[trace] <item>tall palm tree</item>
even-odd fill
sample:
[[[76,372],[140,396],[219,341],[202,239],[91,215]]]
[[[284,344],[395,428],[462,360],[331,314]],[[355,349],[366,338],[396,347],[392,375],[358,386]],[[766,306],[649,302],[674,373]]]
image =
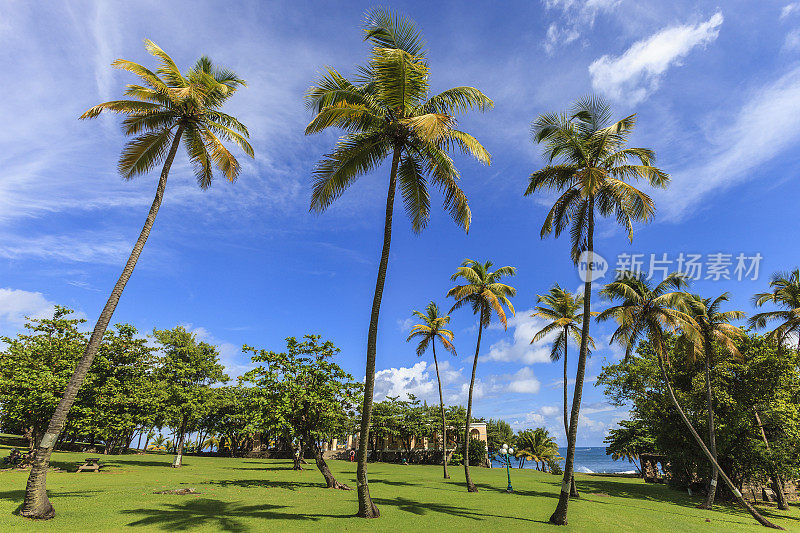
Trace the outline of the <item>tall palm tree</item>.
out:
[[[568,342],[571,337],[579,346],[582,334],[581,326],[583,315],[583,293],[575,295],[555,284],[546,295],[538,295],[538,302],[544,305],[536,306],[536,312],[530,316],[541,318],[550,321],[547,325],[534,335],[531,344],[541,340],[552,332],[557,332],[557,336],[552,345],[550,358],[554,363],[563,357],[563,419],[566,438],[569,439],[568,408],[568,391],[567,360]],[[570,485],[570,492],[572,497],[579,497],[573,476]],[[591,350],[595,347],[593,339],[589,336],[588,341]]]
[[[307,92],[308,105],[317,113],[306,129],[306,134],[313,134],[336,126],[347,131],[332,151],[318,163],[314,172],[310,211],[323,212],[359,177],[376,169],[386,158],[391,157],[382,247],[368,330],[364,395],[359,442],[357,477],[359,504],[358,517],[377,518],[380,513],[370,497],[367,478],[367,450],[373,398],[378,319],[389,257],[395,193],[398,184],[414,233],[420,233],[428,223],[430,212],[429,181],[443,192],[445,207],[459,226],[468,231],[471,215],[466,196],[458,186],[459,174],[448,153],[454,150],[473,156],[485,164],[491,163],[489,153],[474,137],[456,128],[455,114],[473,109],[484,110],[493,106],[493,102],[480,91],[471,87],[456,87],[430,97],[429,70],[418,29],[413,20],[379,9],[367,13],[365,32],[373,47],[368,65],[361,68],[359,79],[352,83],[331,67]]]
[[[223,144],[223,140],[235,143],[252,157],[254,151],[246,139],[248,131],[237,119],[220,111],[222,106],[245,82],[230,70],[215,67],[209,58],[203,56],[183,75],[170,56],[151,41],[145,40],[145,48],[160,61],[155,73],[140,64],[120,59],[114,61],[113,66],[133,73],[141,78],[143,85],[128,84],[124,95],[135,99],[105,102],[88,109],[80,119],[94,118],[106,111],[126,115],[122,123],[124,133],[135,137],[128,142],[120,157],[118,168],[125,180],[146,173],[163,161],[163,165],[155,196],[144,225],[125,266],[100,315],[80,360],[51,419],[47,430],[36,452],[32,469],[28,481],[22,515],[30,518],[49,519],[56,514],[46,494],[46,473],[52,451],[64,426],[67,414],[90,367],[125,286],[130,278],[151,230],[161,204],[169,172],[181,141],[186,147],[199,186],[204,190],[212,183],[214,165],[232,182],[238,177],[239,163]]]
[[[507,319],[504,305],[514,316],[514,308],[508,298],[516,295],[516,289],[499,281],[504,277],[516,275],[516,267],[504,266],[490,272],[493,265],[491,261],[481,263],[471,259],[466,259],[451,277],[452,282],[463,278],[465,283],[449,289],[447,296],[455,298],[455,303],[449,312],[469,304],[474,314],[478,316],[478,333],[470,383],[464,435],[463,452],[467,492],[477,492],[477,488],[471,479],[469,465],[469,446],[473,391],[483,328],[489,326],[493,313],[507,330]]]
[[[783,346],[787,337],[793,334],[798,335],[797,349],[800,350],[800,269],[796,268],[789,272],[777,272],[772,275],[770,283],[771,292],[757,293],[753,298],[754,306],[761,307],[767,303],[771,303],[783,309],[773,311],[758,313],[749,318],[749,326],[760,329],[765,328],[769,322],[776,321],[782,322],[774,330],[769,333],[768,338],[777,342],[779,347]]]
[[[715,346],[719,346],[730,357],[741,360],[742,356],[735,344],[735,340],[741,340],[744,335],[743,331],[729,322],[745,317],[742,311],[720,311],[721,303],[729,301],[729,293],[724,293],[715,299],[703,298],[698,295],[691,295],[686,301],[688,313],[698,326],[699,334],[698,342],[694,342],[685,334],[678,338],[678,344],[686,350],[688,362],[693,363],[698,359],[702,359],[704,364],[708,423],[709,429],[709,447],[713,457],[717,460],[717,454],[711,376],[711,370],[715,357]],[[712,477],[705,502],[700,508],[710,509],[714,502],[718,476],[717,469],[713,468]]]
[[[431,301],[427,306],[424,314],[416,310],[412,313],[422,321],[414,325],[408,337],[407,342],[415,338],[420,338],[416,352],[418,356],[422,356],[430,343],[432,350],[437,379],[440,402],[442,429],[442,451],[443,477],[448,480],[450,477],[447,471],[447,429],[441,381],[435,347],[437,338],[446,350],[455,355],[456,351],[452,342],[454,337],[453,332],[445,327],[451,319],[448,315],[440,316],[439,308],[435,302]]]
[[[596,97],[588,97],[577,102],[571,112],[542,114],[533,122],[532,131],[535,142],[544,143],[548,165],[531,174],[525,196],[541,191],[560,191],[560,195],[547,215],[540,234],[542,238],[552,233],[557,237],[570,225],[571,257],[577,264],[582,254],[587,263],[584,291],[584,306],[582,332],[570,420],[568,442],[562,486],[558,504],[550,519],[553,524],[567,525],[567,514],[574,463],[575,444],[588,349],[593,260],[595,215],[613,216],[627,229],[629,240],[633,240],[633,221],[649,221],[656,212],[651,198],[627,182],[643,179],[653,187],[667,187],[669,176],[653,165],[656,156],[651,149],[626,147],[635,125],[635,114],[612,123],[610,106]]]
[[[598,320],[603,321],[612,318],[617,321],[618,327],[611,337],[611,342],[618,342],[626,348],[626,358],[630,356],[631,351],[644,336],[654,349],[670,400],[704,454],[742,506],[761,524],[767,527],[783,529],[771,523],[743,498],[740,492],[721,468],[715,458],[689,420],[676,398],[667,371],[668,356],[665,337],[668,330],[680,331],[694,344],[702,344],[702,329],[687,311],[691,297],[681,290],[687,287],[685,276],[674,272],[653,288],[641,273],[621,271],[618,279],[606,285],[601,294],[611,300],[620,300],[619,304],[606,309],[598,315]]]

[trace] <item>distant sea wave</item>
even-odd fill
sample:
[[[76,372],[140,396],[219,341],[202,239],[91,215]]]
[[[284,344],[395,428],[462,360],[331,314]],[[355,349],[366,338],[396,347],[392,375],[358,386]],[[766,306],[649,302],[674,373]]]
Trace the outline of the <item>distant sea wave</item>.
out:
[[[605,451],[605,447],[576,447],[574,465],[575,471],[581,473],[603,473],[632,474],[637,473],[636,466],[626,460],[622,460],[614,461],[610,455],[606,455]],[[537,468],[534,463],[527,461],[522,468]],[[559,448],[559,453],[562,457],[566,457],[566,448]],[[514,468],[518,467],[518,461],[514,457],[511,464]],[[493,461],[493,467],[502,467],[503,465],[497,461]],[[563,459],[561,463],[563,466]]]

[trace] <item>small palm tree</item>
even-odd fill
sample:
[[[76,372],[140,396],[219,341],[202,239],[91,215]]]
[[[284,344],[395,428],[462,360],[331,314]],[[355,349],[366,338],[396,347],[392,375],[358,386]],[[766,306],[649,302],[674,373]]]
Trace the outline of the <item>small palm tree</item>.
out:
[[[538,295],[538,302],[544,305],[536,306],[536,312],[530,316],[546,319],[550,322],[535,335],[530,344],[541,340],[552,332],[557,332],[557,336],[553,343],[550,356],[551,361],[555,362],[563,357],[563,419],[566,436],[569,440],[568,407],[568,393],[567,358],[568,344],[570,337],[580,346],[582,334],[581,324],[583,317],[583,294],[574,295],[555,284],[546,295]],[[572,497],[579,497],[573,475],[570,491]],[[589,336],[588,341],[591,350],[595,348],[594,340]],[[591,313],[597,315],[596,311]]]
[[[753,296],[754,306],[761,307],[767,303],[771,303],[783,309],[773,311],[758,313],[749,318],[749,326],[760,329],[765,328],[769,322],[777,321],[781,322],[776,328],[769,333],[768,338],[777,342],[779,347],[783,346],[788,336],[794,334],[798,336],[797,350],[800,350],[800,269],[796,268],[790,272],[778,272],[773,274],[770,283],[771,292],[759,293]]]
[[[443,475],[446,480],[450,478],[447,470],[447,452],[446,448],[447,438],[447,429],[441,381],[435,347],[437,338],[446,350],[456,356],[456,351],[452,343],[454,336],[453,332],[445,327],[451,319],[448,315],[440,316],[439,308],[433,300],[427,305],[425,314],[415,310],[413,314],[422,321],[413,327],[408,337],[407,342],[415,338],[420,338],[416,352],[418,356],[422,356],[430,343],[432,350],[437,379],[440,402],[442,429],[442,453]]]
[[[160,65],[155,73],[143,66],[130,61],[118,59],[111,65],[135,74],[141,78],[144,85],[128,84],[125,94],[134,100],[116,100],[96,105],[85,112],[80,119],[95,118],[105,111],[126,115],[122,123],[125,134],[133,136],[121,154],[118,169],[126,180],[148,172],[159,163],[163,164],[155,196],[144,225],[125,266],[100,315],[80,360],[51,419],[47,430],[36,452],[27,486],[25,500],[21,514],[29,518],[50,519],[55,513],[46,493],[46,474],[51,454],[66,421],[67,415],[90,367],[123,291],[132,273],[150,233],[162,201],[170,169],[182,140],[187,150],[199,185],[203,190],[211,185],[214,165],[232,182],[238,177],[240,167],[236,159],[223,144],[223,140],[235,143],[252,157],[253,151],[247,140],[248,130],[235,118],[220,111],[222,106],[245,82],[230,70],[215,67],[209,57],[201,57],[186,74],[182,74],[170,56],[150,40],[145,40],[146,49],[159,60]]]
[[[560,195],[547,215],[540,234],[542,238],[552,233],[557,237],[570,225],[571,257],[577,263],[583,253],[587,263],[582,332],[571,413],[563,482],[558,504],[550,519],[553,524],[566,525],[578,423],[588,349],[595,215],[613,216],[627,229],[629,240],[633,240],[633,221],[647,222],[653,217],[655,210],[652,198],[627,182],[643,179],[653,187],[667,187],[669,176],[653,165],[656,156],[651,149],[626,147],[635,125],[635,114],[613,123],[610,107],[599,98],[589,97],[575,103],[571,112],[542,114],[533,122],[532,129],[535,142],[545,144],[548,165],[531,174],[526,196],[539,191],[560,191]]]
[[[359,506],[358,516],[372,518],[381,515],[369,495],[367,475],[367,450],[373,399],[378,320],[390,250],[395,193],[399,185],[413,231],[418,234],[426,227],[430,214],[429,183],[442,190],[445,207],[459,226],[468,231],[471,215],[466,196],[458,185],[460,177],[448,152],[460,151],[486,164],[490,163],[489,153],[474,137],[456,128],[456,114],[474,109],[484,111],[494,104],[480,91],[472,87],[454,87],[436,95],[430,96],[429,71],[419,31],[413,21],[382,9],[368,11],[365,32],[373,46],[369,63],[361,69],[360,78],[353,83],[331,68],[307,92],[307,102],[317,114],[306,128],[306,134],[315,134],[332,127],[341,128],[347,132],[339,141],[336,147],[317,164],[314,174],[310,210],[319,213],[325,211],[358,177],[376,170],[385,159],[391,158],[384,224],[383,243],[368,330],[364,398],[361,421],[357,471]]]
[[[469,465],[469,446],[473,391],[483,328],[489,326],[493,313],[507,330],[507,319],[504,307],[514,314],[514,308],[508,298],[516,295],[516,289],[499,281],[504,277],[516,275],[516,268],[509,266],[501,267],[494,271],[490,271],[493,265],[491,261],[481,263],[467,258],[451,277],[452,282],[463,278],[465,283],[451,288],[446,296],[455,298],[455,303],[449,312],[468,304],[478,319],[478,333],[470,383],[464,436],[463,451],[467,492],[477,492],[477,488],[471,480]]]
[[[668,330],[681,330],[690,343],[697,345],[702,343],[701,328],[687,312],[690,296],[681,290],[688,286],[684,275],[673,273],[669,275],[654,288],[641,273],[622,271],[618,279],[606,285],[601,294],[611,300],[620,300],[619,304],[606,309],[598,315],[598,320],[603,321],[612,318],[617,321],[618,327],[611,337],[611,342],[618,342],[626,348],[626,359],[641,338],[646,337],[654,349],[669,397],[676,410],[704,454],[742,506],[761,524],[768,527],[783,529],[770,522],[742,497],[741,493],[722,469],[689,420],[676,398],[667,371],[668,355],[666,347],[666,335]]]
[[[709,435],[709,448],[715,460],[717,459],[715,424],[711,379],[711,371],[715,358],[715,346],[719,346],[728,356],[741,360],[742,356],[735,344],[735,340],[741,340],[745,333],[739,328],[729,322],[744,318],[744,313],[740,311],[720,311],[721,303],[729,301],[729,294],[725,293],[712,300],[712,298],[703,298],[698,295],[693,295],[686,299],[687,311],[699,328],[699,342],[693,342],[691,338],[685,334],[678,337],[678,345],[686,350],[688,362],[692,363],[701,358],[704,364]],[[714,501],[718,476],[718,471],[714,467],[706,502],[700,506],[707,509],[712,507]]]
[[[536,462],[537,466],[537,470],[540,470],[539,464],[542,464],[541,470],[545,469],[549,460],[558,456],[558,446],[554,439],[546,428],[537,428],[532,430],[524,430],[519,433],[517,439],[517,457],[523,456]]]

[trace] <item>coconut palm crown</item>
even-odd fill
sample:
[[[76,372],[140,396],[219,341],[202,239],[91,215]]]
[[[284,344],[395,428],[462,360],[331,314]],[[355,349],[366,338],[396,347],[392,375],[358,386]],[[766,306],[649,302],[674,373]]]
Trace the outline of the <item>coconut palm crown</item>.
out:
[[[114,67],[131,72],[141,78],[143,84],[127,84],[124,95],[135,99],[109,101],[94,106],[81,115],[81,119],[95,118],[105,111],[126,115],[122,123],[124,134],[135,137],[127,143],[120,157],[118,168],[124,178],[129,179],[149,171],[165,159],[174,136],[180,134],[195,172],[198,185],[204,189],[212,183],[214,165],[232,182],[237,178],[240,168],[238,161],[225,146],[222,141],[234,142],[249,156],[255,155],[247,140],[248,130],[239,120],[221,111],[221,107],[245,82],[232,71],[214,66],[208,57],[202,56],[190,70],[182,74],[171,57],[150,40],[145,40],[146,50],[159,60],[159,66],[155,72],[133,61],[119,59],[111,63]]]
[[[776,321],[781,323],[768,334],[768,338],[777,342],[782,346],[789,335],[800,333],[800,269],[796,268],[789,272],[778,272],[773,274],[769,285],[772,292],[757,293],[753,298],[753,302],[756,307],[761,307],[767,303],[771,303],[780,308],[779,310],[758,313],[749,318],[749,326],[761,329],[766,328],[768,323]],[[797,345],[800,350],[800,337]]]
[[[470,259],[465,259],[462,264],[451,277],[452,281],[463,280],[465,284],[457,285],[448,291],[447,296],[452,297],[456,300],[450,311],[469,305],[475,315],[479,315],[479,322],[482,327],[486,327],[490,324],[492,315],[496,315],[503,327],[507,329],[507,317],[504,306],[514,315],[514,308],[508,297],[516,296],[516,289],[499,281],[503,277],[516,275],[516,268],[511,266],[503,266],[494,271],[490,270],[494,264],[490,261],[483,263]]]
[[[449,315],[441,316],[438,306],[435,302],[431,302],[426,306],[425,313],[415,310],[413,311],[413,315],[420,319],[420,323],[414,325],[407,339],[408,342],[415,338],[420,338],[416,351],[418,356],[422,356],[428,348],[435,340],[439,340],[445,349],[452,354],[456,353],[455,348],[452,342],[454,335],[452,331],[443,327],[449,324],[450,320]]]

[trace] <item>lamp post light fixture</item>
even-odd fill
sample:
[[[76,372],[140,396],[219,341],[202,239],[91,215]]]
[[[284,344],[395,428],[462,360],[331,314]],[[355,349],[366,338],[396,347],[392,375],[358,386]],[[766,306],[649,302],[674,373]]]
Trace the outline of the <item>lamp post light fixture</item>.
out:
[[[514,453],[514,449],[508,446],[508,444],[503,444],[502,448],[499,451],[499,461],[505,465],[507,469],[507,473],[508,483],[507,487],[506,492],[510,493],[514,492],[512,487],[510,475],[510,467],[511,457]]]

